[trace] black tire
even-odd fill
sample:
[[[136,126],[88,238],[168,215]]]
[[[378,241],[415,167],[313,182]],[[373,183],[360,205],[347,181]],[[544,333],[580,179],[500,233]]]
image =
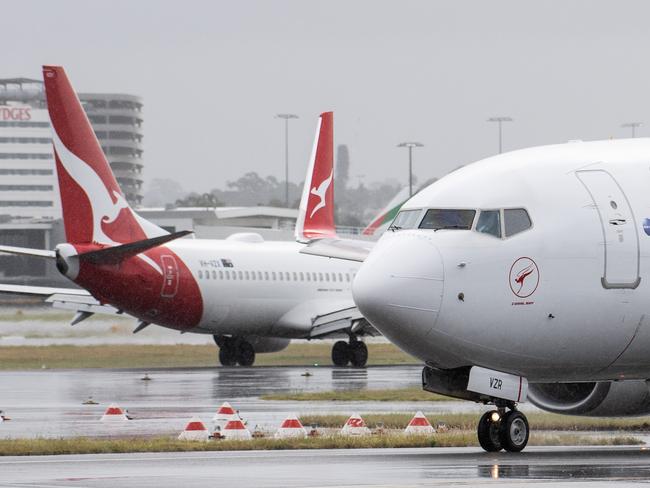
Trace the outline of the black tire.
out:
[[[502,449],[500,437],[500,422],[493,422],[492,417],[496,411],[489,411],[482,416],[479,422],[477,432],[480,446],[487,452],[497,452]]]
[[[234,366],[237,364],[237,360],[234,349],[230,342],[226,342],[223,346],[220,347],[219,352],[219,360],[222,366]]]
[[[528,422],[526,416],[522,413],[515,410],[511,410],[503,417],[500,424],[499,437],[501,445],[507,452],[519,452],[525,448],[529,439],[529,435],[530,431]]]
[[[368,351],[367,347],[365,343],[360,341],[351,343],[349,346],[350,352],[350,361],[353,366],[358,367],[363,367],[366,365],[368,357]]]
[[[350,361],[351,353],[350,348],[347,342],[343,341],[337,341],[333,346],[331,356],[333,364],[340,367],[347,366]]]
[[[241,341],[238,345],[237,350],[237,363],[241,366],[249,367],[253,365],[255,360],[255,351],[253,347],[249,342],[245,341]]]

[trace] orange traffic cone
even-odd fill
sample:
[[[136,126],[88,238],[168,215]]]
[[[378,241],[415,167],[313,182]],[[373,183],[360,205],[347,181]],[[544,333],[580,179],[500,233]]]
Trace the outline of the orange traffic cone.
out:
[[[119,421],[130,420],[130,418],[123,409],[115,404],[111,404],[107,409],[104,414],[101,418],[101,421]]]
[[[426,417],[421,411],[418,411],[409,423],[404,432],[406,434],[432,434],[436,432],[435,430]]]
[[[307,432],[303,425],[295,414],[291,414],[284,420],[280,427],[275,434],[275,438],[301,438],[307,436]]]
[[[187,424],[185,428],[178,437],[179,440],[198,441],[209,441],[209,434],[208,430],[203,422],[197,417],[193,417]]]
[[[371,433],[367,426],[366,426],[365,422],[359,414],[353,414],[347,421],[343,427],[340,432],[343,435],[368,435]]]
[[[221,429],[221,436],[227,440],[248,440],[252,438],[250,431],[246,427],[241,419],[237,416],[236,418],[227,422],[223,429]]]

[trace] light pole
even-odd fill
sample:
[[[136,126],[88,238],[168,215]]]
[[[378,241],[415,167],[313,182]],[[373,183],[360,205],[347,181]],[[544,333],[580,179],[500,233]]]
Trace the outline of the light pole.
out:
[[[284,119],[285,123],[285,205],[288,209],[289,205],[289,134],[289,119],[298,119],[298,116],[294,114],[282,113],[284,114],[276,114],[275,118]]]
[[[397,147],[404,147],[408,148],[409,160],[409,197],[411,197],[413,193],[412,190],[412,151],[414,147],[423,147],[424,145],[418,142],[403,142],[399,144],[398,143]]]
[[[499,154],[503,153],[502,152],[502,123],[505,122],[511,122],[514,120],[510,117],[504,116],[499,116],[495,117],[492,117],[486,120],[489,122],[497,122],[498,124],[499,148]]]
[[[622,129],[623,128],[631,128],[632,138],[635,138],[636,134],[636,128],[640,127],[644,124],[641,122],[628,122],[621,124]]]

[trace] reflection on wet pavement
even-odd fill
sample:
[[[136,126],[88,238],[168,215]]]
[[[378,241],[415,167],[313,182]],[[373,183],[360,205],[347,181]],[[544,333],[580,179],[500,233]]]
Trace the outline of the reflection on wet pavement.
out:
[[[258,399],[262,394],[301,391],[320,391],[346,389],[416,387],[420,385],[420,366],[396,366],[392,367],[371,367],[364,369],[321,367],[308,369],[313,376],[303,376],[305,368],[282,367],[173,369],[147,371],[152,381],[142,381],[145,370],[75,370],[6,372],[0,373],[0,410],[5,410],[13,420],[0,424],[0,437],[46,436],[53,437],[86,435],[95,436],[172,434],[180,431],[189,417],[196,415],[206,421],[210,420],[216,408],[224,401],[230,401],[252,425],[273,429],[288,413],[333,413],[350,414],[354,411],[369,412],[414,411],[478,411],[478,406],[468,402],[298,402],[287,401],[271,402]],[[108,425],[98,420],[110,402],[128,409],[133,421]],[[91,396],[99,405],[82,405]]]

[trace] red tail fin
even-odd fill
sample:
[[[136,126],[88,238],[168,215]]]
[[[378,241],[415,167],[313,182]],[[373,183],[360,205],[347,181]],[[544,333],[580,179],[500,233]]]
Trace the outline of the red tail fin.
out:
[[[54,152],[67,242],[75,243],[121,244],[163,235],[165,231],[137,216],[126,201],[104,155],[90,123],[62,67],[44,65],[43,72],[49,114],[52,123]]]
[[[333,112],[325,112],[320,116],[312,153],[304,186],[296,228],[296,238],[300,241],[307,241],[315,238],[334,237],[336,234],[334,222],[333,145]]]

